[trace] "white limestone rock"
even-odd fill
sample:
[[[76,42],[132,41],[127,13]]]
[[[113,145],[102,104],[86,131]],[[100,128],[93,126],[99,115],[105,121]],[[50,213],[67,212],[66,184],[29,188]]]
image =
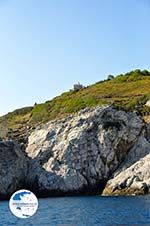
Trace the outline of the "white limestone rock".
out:
[[[141,134],[145,134],[145,127],[143,121],[134,113],[117,110],[109,105],[105,107],[97,107],[93,109],[86,109],[67,118],[59,120],[52,121],[36,129],[29,137],[26,152],[31,159],[29,166],[27,181],[28,186],[34,188],[38,193],[43,195],[62,194],[100,193],[103,189],[107,180],[123,161],[130,151],[139,142],[140,146],[142,141]]]
[[[150,144],[149,140],[145,138],[143,134],[142,133],[138,140],[134,146],[130,151],[123,162],[119,167],[114,173],[110,180],[107,183],[106,187],[103,192],[104,195],[116,195],[123,194],[121,195],[128,194],[141,194],[150,193]]]

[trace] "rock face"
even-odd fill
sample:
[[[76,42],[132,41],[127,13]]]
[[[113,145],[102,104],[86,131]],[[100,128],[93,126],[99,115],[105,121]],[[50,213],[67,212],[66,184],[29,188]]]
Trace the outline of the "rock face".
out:
[[[27,162],[25,157],[20,148],[20,146],[13,142],[9,141],[7,142],[0,142],[0,199],[3,199],[8,197],[14,192],[18,189],[22,187],[24,184],[25,177],[27,168]]]
[[[52,121],[36,129],[31,135],[28,140],[28,145],[26,151],[27,155],[31,158],[26,179],[27,187],[39,194],[44,196],[51,195],[74,194],[89,194],[102,192],[108,179],[125,160],[127,162],[124,170],[125,170],[137,161],[141,161],[143,175],[147,172],[147,170],[143,171],[145,166],[149,167],[148,162],[149,157],[145,157],[145,165],[143,161],[139,159],[149,152],[149,144],[145,137],[146,131],[143,121],[134,113],[127,113],[121,110],[117,110],[112,107],[106,106],[108,107],[98,107],[94,109],[86,109],[65,119]],[[130,154],[133,158],[133,162],[126,159],[130,158]],[[117,184],[121,181],[122,177],[119,178]],[[144,181],[148,179],[149,175],[148,172],[147,176]],[[143,178],[141,173],[140,181]],[[143,150],[143,141],[145,146]],[[140,149],[140,155],[138,153]]]
[[[145,123],[134,113],[118,110],[111,106],[99,107],[92,109],[87,109],[63,119],[52,121],[44,125],[38,127],[28,138],[28,144],[26,150],[26,154],[14,141],[0,142],[0,198],[8,198],[14,192],[19,189],[25,188],[29,189],[40,196],[87,194],[98,194],[102,193],[105,195],[128,194],[141,194],[150,192],[150,125]]]
[[[145,105],[149,107],[150,107],[150,100],[148,100]]]
[[[142,194],[149,193],[150,191],[150,144],[148,140],[142,135],[141,135],[137,142],[126,157],[124,161],[120,166],[115,172],[110,180],[108,181],[106,186],[103,192],[104,195],[114,195],[135,194]]]
[[[150,153],[143,158],[138,161],[130,167],[116,175],[110,180],[108,182],[103,192],[104,195],[112,195],[139,194],[145,194],[150,192]]]

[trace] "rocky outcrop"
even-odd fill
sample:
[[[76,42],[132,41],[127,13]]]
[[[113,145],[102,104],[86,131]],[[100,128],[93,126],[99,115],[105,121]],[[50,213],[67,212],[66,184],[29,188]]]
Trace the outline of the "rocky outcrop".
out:
[[[0,145],[0,199],[3,199],[8,197],[14,192],[18,189],[24,186],[25,176],[27,172],[27,163],[26,158],[21,150],[20,146],[15,143],[11,141],[3,142],[1,140]]]
[[[148,100],[145,105],[149,107],[150,107],[150,100]]]
[[[106,186],[103,192],[104,195],[115,195],[136,194],[142,194],[149,193],[150,191],[150,144],[148,140],[142,135],[138,140],[138,141],[126,157],[124,161],[120,166],[115,172],[109,181],[108,181]]]
[[[142,119],[132,112],[127,112],[118,110],[111,106],[97,107],[93,109],[85,109],[64,119],[51,121],[44,125],[37,127],[33,133],[29,136],[26,153],[14,142],[10,141],[4,142],[0,141],[0,198],[8,198],[12,193],[21,188],[25,188],[29,189],[40,196],[50,196],[84,194],[102,194],[106,195],[115,194],[141,194],[150,192],[150,130],[149,125],[144,123]]]
[[[36,129],[31,135],[28,140],[28,145],[26,151],[28,155],[31,159],[26,183],[28,187],[37,191],[41,195],[79,194],[84,194],[101,193],[103,190],[107,181],[115,170],[119,167],[122,162],[126,160],[126,156],[130,156],[130,152],[132,149],[133,157],[133,162],[137,160],[142,156],[149,152],[149,143],[144,145],[148,145],[148,149],[144,150],[142,155],[134,157],[134,153],[138,152],[137,146],[142,144],[146,131],[143,121],[134,113],[128,113],[108,106],[106,107],[99,107],[92,109],[86,109],[65,119],[61,120],[52,121]]]
[[[125,170],[121,172],[113,178],[110,180],[108,182],[103,192],[104,195],[122,195],[145,194],[150,192],[150,153],[143,158],[138,161],[134,164]]]

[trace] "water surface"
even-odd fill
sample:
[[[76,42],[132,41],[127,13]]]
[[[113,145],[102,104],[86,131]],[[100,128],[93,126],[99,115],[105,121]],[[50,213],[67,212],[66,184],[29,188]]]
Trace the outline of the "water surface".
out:
[[[54,226],[118,226],[116,225],[123,226],[129,225],[132,226],[140,225],[138,226],[150,226],[150,195],[145,196],[121,197],[102,197],[98,196],[82,197],[71,197],[55,198],[39,199],[39,207],[38,211],[36,215],[28,219],[18,219],[9,212],[8,202],[0,201],[0,226],[7,226],[11,225],[20,226],[47,226],[45,225]]]

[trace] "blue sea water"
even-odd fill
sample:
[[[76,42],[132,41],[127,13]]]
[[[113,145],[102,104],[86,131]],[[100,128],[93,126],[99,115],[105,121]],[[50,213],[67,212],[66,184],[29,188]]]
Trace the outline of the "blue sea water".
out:
[[[28,219],[19,219],[12,215],[10,211],[9,212],[8,202],[2,201],[0,203],[0,226],[7,226],[11,225],[20,226],[75,226],[128,226],[126,225],[135,226],[150,226],[150,195],[145,196],[109,197],[92,196],[73,197],[52,198],[40,199],[39,202],[39,208],[37,213],[32,217]]]

